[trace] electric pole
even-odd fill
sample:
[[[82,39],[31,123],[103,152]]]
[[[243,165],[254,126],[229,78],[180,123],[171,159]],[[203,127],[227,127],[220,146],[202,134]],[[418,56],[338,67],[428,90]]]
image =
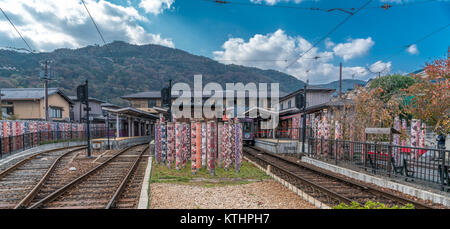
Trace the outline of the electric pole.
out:
[[[341,100],[342,96],[342,61],[340,64],[340,69],[339,84],[339,97]]]
[[[47,121],[49,120],[48,107],[48,79],[49,81],[48,74],[48,61],[46,60],[44,64],[44,84],[45,92],[44,96],[45,104],[45,121]]]
[[[306,101],[307,89],[308,79],[306,83],[304,86],[303,106],[303,110],[302,129],[302,152],[305,153],[305,149],[306,131]]]
[[[90,134],[90,120],[89,111],[90,109],[89,104],[88,87],[88,80],[86,80],[85,83],[86,104],[86,111],[87,133],[87,142],[88,154],[87,156],[88,158],[91,157],[91,153]]]

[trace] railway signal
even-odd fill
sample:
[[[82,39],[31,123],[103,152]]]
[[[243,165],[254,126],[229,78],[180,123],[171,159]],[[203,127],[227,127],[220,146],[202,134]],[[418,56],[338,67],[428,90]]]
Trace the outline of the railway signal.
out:
[[[86,112],[87,135],[87,156],[88,158],[91,157],[90,137],[90,118],[89,111],[90,111],[88,95],[88,79],[87,81],[86,79],[85,84],[79,85],[77,88],[77,98],[81,103],[86,105],[86,108],[84,109]]]

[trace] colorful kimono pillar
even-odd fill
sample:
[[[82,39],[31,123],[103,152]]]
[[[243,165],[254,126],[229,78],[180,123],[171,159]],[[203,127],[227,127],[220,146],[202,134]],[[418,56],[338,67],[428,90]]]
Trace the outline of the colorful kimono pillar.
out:
[[[235,142],[235,126],[233,121],[231,121],[229,126],[230,128],[229,132],[230,132],[229,144],[230,148],[231,163],[233,164],[235,161]]]
[[[238,172],[240,171],[240,168],[242,160],[242,124],[238,122],[237,122],[233,125],[235,126],[234,131],[235,129],[235,139],[234,143],[235,147],[235,171]]]
[[[394,118],[394,129],[398,131],[400,131],[400,119],[398,116]],[[397,146],[400,145],[400,138],[399,134],[394,134],[393,137],[393,144]],[[398,154],[399,149],[398,147],[394,147],[393,153],[393,157],[396,162],[398,161],[399,157],[399,152]]]
[[[195,124],[196,128],[196,164],[197,170],[201,169],[202,165],[202,131],[201,129],[202,127],[200,122],[196,122]]]
[[[207,166],[208,170],[213,177],[215,174],[215,154],[216,150],[215,143],[215,122],[213,121],[209,121],[207,124],[207,158],[208,164]]]
[[[350,140],[351,142],[354,141],[354,127],[352,122],[350,125]],[[354,151],[354,144],[352,143],[348,144],[350,145],[350,160],[353,161]]]
[[[187,132],[187,125],[188,124],[184,123],[182,125],[182,167],[184,168],[186,167],[188,151],[187,147],[188,145],[188,141],[190,141],[190,139]]]
[[[187,123],[186,126],[186,158],[187,160],[191,160],[191,123]]]
[[[182,147],[183,143],[182,132],[182,124],[178,123],[175,123],[175,142],[176,164],[176,170],[179,170],[182,163]]]
[[[420,120],[416,119],[412,119],[411,124],[411,134],[410,139],[411,143],[411,147],[418,147],[419,143],[420,124]],[[412,149],[411,152],[414,159],[417,159],[418,157],[418,150],[414,149]]]
[[[166,149],[167,145],[166,138],[166,125],[163,123],[162,122],[160,126],[161,134],[161,163],[164,164],[166,163]]]
[[[227,172],[231,164],[231,158],[230,151],[231,153],[230,144],[230,124],[227,122],[226,121],[223,125],[222,135],[223,137],[222,145],[223,152],[224,168]]]
[[[197,135],[196,137],[197,131],[197,127],[195,122],[191,122],[191,134],[190,138],[191,142],[191,170],[192,174],[195,174],[197,169],[196,161],[197,157],[197,149],[196,151],[197,143]]]
[[[206,167],[207,165],[207,139],[206,135],[207,137],[206,131],[207,133],[206,123],[202,122],[201,125],[201,132],[202,150],[201,155],[202,153],[202,167]]]
[[[175,143],[175,135],[174,124],[172,123],[167,123],[167,167],[170,168],[173,166],[174,161]]]
[[[161,122],[159,122],[158,125],[158,143],[157,141],[158,149],[158,160],[157,160],[160,164],[162,161],[162,156],[161,141],[162,140],[161,137],[162,136],[161,133]]]
[[[422,127],[421,129],[419,143],[419,147],[424,148],[425,148],[426,131],[426,124],[424,123],[422,123]]]
[[[407,127],[407,123],[405,119],[402,119],[402,131],[405,132],[406,132]],[[401,145],[404,146],[406,146],[406,139],[402,139],[401,141]]]
[[[336,156],[338,160],[340,160],[342,156],[342,152],[341,147],[339,140],[342,138],[341,133],[341,127],[339,121],[336,121],[335,124],[335,139],[333,139],[337,142],[335,144],[336,150],[335,148],[336,154]]]
[[[223,151],[223,123],[221,122],[219,122],[217,128],[217,143],[218,155],[218,159],[217,164],[218,162],[218,167],[221,168],[223,167],[223,160],[224,156]]]
[[[323,120],[323,130],[324,142],[323,147],[324,157],[327,158],[328,158],[329,148],[329,144],[328,142],[330,133],[329,132],[329,126],[326,115],[325,117],[324,115]]]

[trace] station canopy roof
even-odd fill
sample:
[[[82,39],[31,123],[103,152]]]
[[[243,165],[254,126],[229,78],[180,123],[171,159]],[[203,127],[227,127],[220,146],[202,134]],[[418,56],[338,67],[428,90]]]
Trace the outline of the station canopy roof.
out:
[[[117,115],[130,116],[138,118],[147,119],[159,119],[159,116],[153,114],[137,109],[131,107],[127,107],[118,109],[115,109],[103,107],[102,109],[109,112],[117,114]]]

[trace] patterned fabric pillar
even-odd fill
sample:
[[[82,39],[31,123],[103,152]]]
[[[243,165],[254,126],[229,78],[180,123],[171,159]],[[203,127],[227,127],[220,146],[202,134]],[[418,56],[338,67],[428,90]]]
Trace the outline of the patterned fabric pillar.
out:
[[[231,163],[234,164],[235,160],[235,143],[235,126],[233,121],[230,121],[230,126],[229,124],[230,130],[230,137],[229,141],[230,151],[231,159]]]
[[[418,138],[420,130],[420,120],[414,119],[412,119],[411,124],[411,135],[410,137],[411,147],[418,147],[419,141],[418,143],[419,139]],[[418,157],[418,151],[412,148],[411,153],[414,159],[417,159]]]
[[[240,171],[240,168],[242,160],[242,124],[238,122],[234,124],[235,126],[235,142],[234,140],[235,146],[235,171],[238,172]]]
[[[407,123],[405,119],[402,119],[402,131],[405,132],[406,132],[407,127]],[[406,146],[406,139],[402,139],[401,141],[401,145],[404,146]]]
[[[323,129],[324,141],[323,150],[325,158],[328,158],[329,150],[329,143],[328,141],[330,136],[329,127],[328,121],[326,116],[324,116],[323,119]]]
[[[167,145],[166,138],[166,127],[165,123],[161,123],[160,127],[161,131],[161,163],[165,165],[166,161],[166,149]]]
[[[202,163],[201,163],[203,168],[207,166],[207,133],[206,123],[204,122],[201,123],[201,128],[202,148],[201,157]]]
[[[174,124],[172,123],[167,123],[167,164],[168,168],[172,168],[174,161],[175,143],[175,138],[174,140],[175,135]]]
[[[218,157],[218,167],[221,168],[223,167],[223,160],[224,156],[223,151],[223,123],[221,122],[218,123],[217,132],[217,139]]]
[[[419,147],[424,148],[425,148],[426,131],[426,124],[424,123],[422,123],[422,126],[420,136]]]
[[[197,134],[196,124],[195,122],[191,122],[191,160],[191,172],[192,174],[196,174],[197,164],[196,165],[197,153],[197,148],[196,142],[197,144],[197,138],[196,134]]]
[[[182,167],[184,168],[186,167],[188,151],[187,146],[188,146],[187,143],[189,141],[189,137],[187,131],[187,125],[188,124],[184,123],[182,125]]]
[[[400,119],[398,116],[394,118],[394,129],[400,131]],[[394,134],[393,137],[393,144],[397,146],[400,145],[400,138],[399,134]],[[393,153],[393,157],[395,161],[396,162],[397,162],[399,158],[399,154],[398,152],[399,148],[398,147],[394,147]]]
[[[189,121],[186,125],[186,160],[190,160],[191,158],[191,124]]]
[[[350,139],[348,140],[353,141],[354,141],[354,127],[352,122],[350,125]],[[353,161],[354,151],[354,144],[350,143],[350,160]]]
[[[182,154],[181,156],[182,150],[182,128],[182,124],[178,123],[175,123],[175,158],[176,156],[175,162],[176,170],[179,170],[182,163]]]
[[[158,158],[158,147],[159,149],[158,141],[159,143],[158,139],[159,135],[158,137],[159,130],[158,132],[159,127],[159,123],[158,120],[155,124],[154,128],[155,132],[154,145],[155,145],[154,149],[155,147],[155,156],[154,154],[155,162],[158,164],[159,163]]]
[[[341,146],[340,142],[338,142],[341,138],[341,127],[339,121],[336,121],[335,124],[335,136],[334,140],[338,143],[335,143],[336,150],[335,148],[337,159],[340,160],[342,156],[342,154]]]
[[[214,175],[215,173],[215,134],[214,136],[215,130],[215,122],[213,121],[209,121],[207,124],[207,168],[211,175]]]
[[[222,132],[223,139],[222,144],[224,164],[224,168],[227,172],[231,164],[231,159],[230,150],[231,152],[230,145],[230,124],[227,122],[226,121],[223,125],[223,134]]]
[[[196,164],[197,170],[201,169],[202,165],[202,129],[201,129],[202,127],[200,122],[197,122],[195,123],[196,127]]]

